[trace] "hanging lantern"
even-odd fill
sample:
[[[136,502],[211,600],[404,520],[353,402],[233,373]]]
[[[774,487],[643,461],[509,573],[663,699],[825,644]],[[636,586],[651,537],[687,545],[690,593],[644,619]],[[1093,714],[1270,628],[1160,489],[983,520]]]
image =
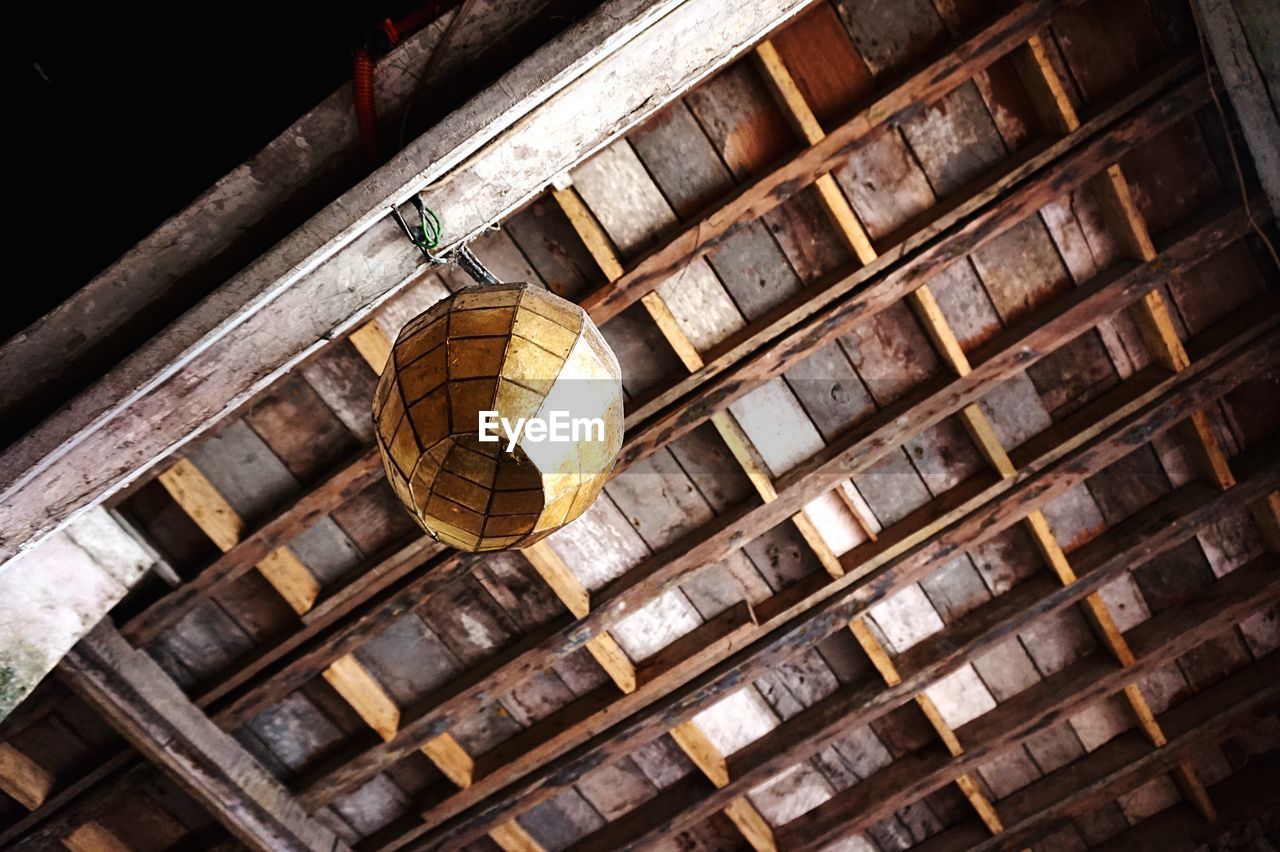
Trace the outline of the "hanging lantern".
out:
[[[528,546],[580,516],[601,491],[621,448],[623,425],[620,367],[602,335],[581,308],[542,289],[525,284],[493,284],[465,288],[409,322],[399,334],[378,386],[373,407],[378,445],[390,485],[421,526],[439,541],[470,552]]]

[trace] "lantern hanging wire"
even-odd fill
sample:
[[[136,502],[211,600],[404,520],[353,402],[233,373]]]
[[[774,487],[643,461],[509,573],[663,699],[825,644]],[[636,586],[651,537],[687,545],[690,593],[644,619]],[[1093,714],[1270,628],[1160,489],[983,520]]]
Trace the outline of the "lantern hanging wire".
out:
[[[420,196],[416,194],[409,200],[417,212],[419,221],[416,226],[410,226],[396,205],[391,207],[392,216],[408,238],[420,251],[430,264],[441,265],[454,262],[479,284],[499,284],[498,280],[470,250],[465,241],[451,252],[440,254],[434,253],[441,243],[442,227],[438,216],[424,204]]]

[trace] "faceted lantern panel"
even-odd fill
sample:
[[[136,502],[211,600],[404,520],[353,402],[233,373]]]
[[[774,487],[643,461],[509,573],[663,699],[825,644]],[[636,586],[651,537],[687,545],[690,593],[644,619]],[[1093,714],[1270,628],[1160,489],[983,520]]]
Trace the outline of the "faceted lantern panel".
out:
[[[537,287],[521,284],[471,286],[442,301],[407,324],[396,340],[376,392],[373,410],[378,445],[391,487],[426,531],[443,543],[469,551],[487,551],[527,546],[577,518],[595,500],[617,458],[624,432],[619,364],[599,331],[581,308]]]

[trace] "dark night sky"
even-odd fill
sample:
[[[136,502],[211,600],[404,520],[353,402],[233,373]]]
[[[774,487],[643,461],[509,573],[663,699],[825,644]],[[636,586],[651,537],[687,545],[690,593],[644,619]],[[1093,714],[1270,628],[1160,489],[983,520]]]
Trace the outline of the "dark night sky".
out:
[[[169,3],[164,10],[149,11],[120,4],[96,4],[77,9],[50,2],[24,10],[6,29],[17,44],[17,114],[8,121],[17,152],[10,160],[11,215],[23,221],[18,237],[9,246],[27,256],[20,266],[35,277],[30,280],[9,279],[22,309],[5,311],[0,339],[7,337],[66,297],[148,232],[268,141],[304,112],[351,78],[351,52],[382,17],[403,15],[415,3],[385,2],[342,6],[310,3]]]

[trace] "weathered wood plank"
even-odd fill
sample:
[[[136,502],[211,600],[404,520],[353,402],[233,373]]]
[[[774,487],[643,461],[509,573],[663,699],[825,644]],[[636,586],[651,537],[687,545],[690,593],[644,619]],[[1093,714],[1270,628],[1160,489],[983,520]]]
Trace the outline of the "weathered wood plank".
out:
[[[829,487],[827,480],[833,474],[843,474],[875,460],[889,448],[899,445],[917,430],[925,428],[989,390],[996,383],[1035,360],[1148,288],[1144,274],[1167,274],[1156,265],[1150,264],[1073,291],[1066,300],[1070,304],[1053,306],[1052,317],[1029,317],[1027,327],[1012,328],[992,345],[992,354],[977,362],[971,375],[944,384],[946,404],[938,411],[938,388],[930,383],[905,404],[891,406],[781,479],[776,500],[762,505],[745,505],[723,514],[693,536],[697,542],[677,541],[613,584],[601,595],[597,608],[571,628],[532,633],[502,658],[489,660],[440,697],[433,707],[420,709],[407,719],[395,741],[368,753],[367,766],[375,766],[395,755],[414,748],[414,738],[427,739],[445,729],[447,719],[460,708],[488,693],[474,684],[489,684],[499,673],[515,682],[547,656],[569,652],[690,571],[713,563],[786,518]],[[293,689],[315,672],[314,666],[342,655],[335,652],[352,646],[344,642],[318,650],[311,659],[293,663],[294,675],[278,679],[274,687]],[[1192,258],[1201,250],[1199,239],[1225,238],[1227,234],[1210,227],[1179,245]],[[345,773],[341,786],[351,783],[369,768]],[[348,642],[357,643],[357,630],[350,624],[342,631]],[[333,786],[333,781],[315,788],[316,792]]]
[[[1241,128],[1273,213],[1280,208],[1280,122],[1277,118],[1274,89],[1277,81],[1266,77],[1268,49],[1261,34],[1267,32],[1263,21],[1252,22],[1254,33],[1252,43],[1246,31],[1250,24],[1229,0],[1197,0],[1194,7],[1205,39],[1225,82],[1232,106],[1240,118]],[[1273,14],[1269,24],[1274,27],[1276,22]]]
[[[1273,455],[1241,494],[1232,495],[1194,484],[1109,531],[1077,554],[1082,579],[1076,586],[1057,587],[1042,574],[995,598],[910,649],[896,660],[907,682],[900,677],[889,683],[890,688],[872,696],[863,688],[846,688],[788,720],[765,740],[757,741],[736,755],[731,764],[733,783],[718,791],[688,791],[678,807],[648,805],[625,818],[627,823],[604,830],[616,845],[680,830],[705,818],[731,796],[769,779],[849,728],[910,697],[912,689],[940,680],[974,657],[1025,630],[1034,623],[1076,604],[1137,564],[1188,540],[1216,518],[1238,510],[1280,481],[1280,460]]]
[[[321,850],[327,851],[347,848],[328,829],[313,821],[275,780],[230,737],[216,728],[182,693],[148,656],[133,649],[108,625],[100,625],[66,657],[60,668],[71,687],[97,708],[132,742],[195,796],[238,838],[256,848]]]
[[[450,211],[448,243],[454,246],[527,201],[554,176],[726,62],[734,54],[804,7],[802,0],[752,0],[748,3],[618,0],[606,4],[543,47],[233,279],[223,289],[2,455],[1,554],[6,558],[41,539],[87,505],[101,500],[151,469],[162,458],[213,425],[333,337],[357,325],[380,301],[413,278],[420,256],[387,214],[388,207],[423,189],[430,207]],[[582,102],[598,104],[585,122],[579,111]]]
[[[832,171],[875,128],[903,118],[921,102],[928,102],[947,92],[1016,47],[1042,24],[1058,3],[1036,2],[1024,3],[988,25],[986,29],[956,47],[871,104],[795,158],[740,189],[732,198],[685,228],[638,262],[618,281],[588,296],[582,303],[600,323],[636,301],[685,264],[708,252],[730,235],[740,223],[753,221],[816,179],[818,175]]]
[[[1007,503],[998,501],[950,528],[948,516],[931,512],[932,530],[909,536],[895,535],[897,550],[884,537],[874,546],[885,554],[885,561],[851,561],[845,578],[814,591],[813,586],[791,593],[768,613],[760,613],[762,628],[774,630],[770,639],[723,662],[654,706],[634,715],[606,739],[589,744],[525,777],[505,794],[441,823],[435,836],[442,839],[471,836],[495,819],[503,819],[550,795],[579,761],[600,761],[606,752],[622,753],[652,739],[690,717],[709,698],[769,671],[771,667],[843,628],[852,614],[919,576],[907,564],[921,571],[956,548],[984,540],[1017,522],[1023,516],[1129,451],[1115,442],[1126,435],[1141,442],[1176,423],[1188,394],[1201,398],[1185,373],[1164,379],[1164,391],[1141,390],[1112,415],[1089,409],[1085,434],[1076,422],[1063,445],[1063,435],[1052,435],[1037,446],[1029,445],[1020,465],[1035,484],[1009,485]],[[1218,362],[1216,371],[1208,371],[1208,359],[1192,367],[1194,374],[1215,375],[1220,393],[1247,379],[1238,372],[1259,366],[1251,353]],[[899,555],[907,548],[915,548],[909,561]],[[1007,489],[997,484],[985,488],[1003,494]],[[905,526],[918,529],[919,519],[912,518]],[[847,589],[856,580],[863,581],[858,590]]]
[[[1271,560],[1263,560],[1228,576],[1202,598],[1156,616],[1131,631],[1130,643],[1135,649],[1135,666],[1132,670],[1117,666],[1101,655],[1092,655],[1050,676],[963,727],[959,732],[970,745],[965,754],[957,758],[922,751],[798,818],[782,832],[781,841],[799,849],[817,849],[926,794],[1054,720],[1067,717],[1118,690],[1131,677],[1174,660],[1202,642],[1234,626],[1243,617],[1280,599],[1280,583]],[[1022,848],[1012,844],[1026,843],[1026,835],[1002,832],[990,841],[992,846]],[[1178,754],[1161,749],[1155,752],[1171,765],[1177,762]]]

